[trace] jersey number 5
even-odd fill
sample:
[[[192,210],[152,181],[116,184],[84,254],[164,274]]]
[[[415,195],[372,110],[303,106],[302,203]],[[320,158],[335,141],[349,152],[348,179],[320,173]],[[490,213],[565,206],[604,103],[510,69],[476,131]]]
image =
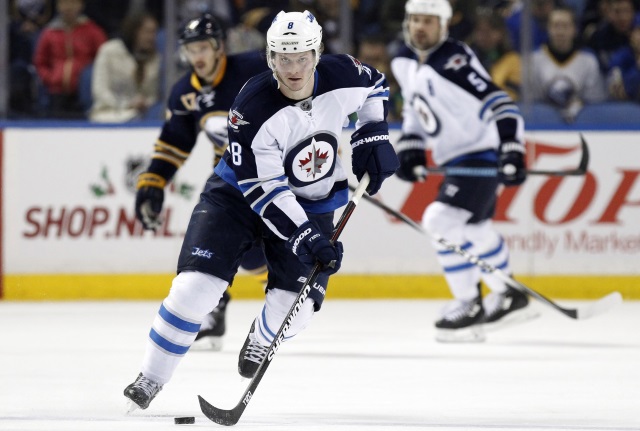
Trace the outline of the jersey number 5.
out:
[[[468,81],[475,87],[478,92],[482,92],[486,90],[488,86],[486,82],[474,72],[470,72],[468,76],[467,77]]]

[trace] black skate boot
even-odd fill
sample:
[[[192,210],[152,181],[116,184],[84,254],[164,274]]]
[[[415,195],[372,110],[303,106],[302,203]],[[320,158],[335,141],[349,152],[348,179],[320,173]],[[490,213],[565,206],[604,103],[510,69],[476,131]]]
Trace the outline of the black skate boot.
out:
[[[494,329],[500,326],[528,321],[538,316],[538,313],[529,308],[529,299],[526,294],[512,287],[507,287],[507,291],[500,293],[491,293],[486,296],[483,301],[483,305],[485,312],[484,323],[489,325],[487,329]]]
[[[239,374],[243,377],[248,378],[253,378],[263,360],[264,360],[268,351],[268,347],[262,346],[256,339],[254,334],[255,328],[255,320],[250,329],[250,331],[240,352],[239,356],[238,367]]]
[[[230,296],[226,290],[222,296],[218,305],[213,311],[206,316],[196,337],[193,346],[194,350],[212,350],[217,351],[221,350],[223,346],[223,342],[222,338],[226,331],[226,308],[230,300]]]
[[[481,323],[484,317],[484,311],[481,297],[479,296],[469,301],[455,300],[446,305],[442,312],[442,318],[435,323],[436,328],[436,340],[442,342],[480,342],[485,340],[484,334]]]
[[[137,408],[144,409],[148,408],[149,404],[162,389],[162,386],[144,376],[141,372],[134,382],[126,387],[123,394],[129,399],[129,412],[133,411]]]

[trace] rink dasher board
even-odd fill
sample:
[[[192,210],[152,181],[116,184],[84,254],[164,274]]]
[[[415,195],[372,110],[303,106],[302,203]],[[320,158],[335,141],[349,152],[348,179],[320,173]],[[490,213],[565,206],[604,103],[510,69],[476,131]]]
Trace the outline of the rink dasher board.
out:
[[[174,270],[183,234],[203,184],[211,171],[212,147],[202,135],[191,156],[176,176],[165,197],[165,223],[157,234],[142,231],[134,222],[135,178],[151,153],[159,130],[152,128],[33,128],[11,128],[3,130],[2,161],[2,250],[5,291],[15,278],[107,275],[120,277],[170,274]],[[634,289],[640,282],[636,267],[640,252],[640,230],[637,223],[640,213],[640,168],[633,154],[637,153],[638,132],[591,132],[584,132],[591,152],[589,171],[585,177],[531,177],[518,189],[505,189],[500,196],[495,224],[511,248],[511,263],[515,273],[527,277],[620,277]],[[345,257],[341,274],[346,276],[415,277],[436,277],[441,272],[429,241],[370,205],[363,204],[344,233]],[[529,167],[541,169],[562,169],[574,167],[579,159],[577,131],[537,131],[527,133]],[[379,197],[388,205],[418,219],[437,191],[440,177],[432,176],[426,183],[413,185],[392,177],[385,184]],[[342,135],[344,166],[349,167],[349,138],[353,130],[346,129]],[[391,130],[393,143],[399,136],[399,130]]]

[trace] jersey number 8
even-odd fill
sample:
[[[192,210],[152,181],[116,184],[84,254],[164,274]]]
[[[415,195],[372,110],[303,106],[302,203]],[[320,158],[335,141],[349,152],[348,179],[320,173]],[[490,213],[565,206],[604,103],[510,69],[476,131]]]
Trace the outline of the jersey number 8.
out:
[[[242,154],[242,149],[241,145],[237,142],[232,142],[230,145],[230,152],[232,157],[232,161],[234,165],[239,166],[242,164],[242,159],[241,152]]]

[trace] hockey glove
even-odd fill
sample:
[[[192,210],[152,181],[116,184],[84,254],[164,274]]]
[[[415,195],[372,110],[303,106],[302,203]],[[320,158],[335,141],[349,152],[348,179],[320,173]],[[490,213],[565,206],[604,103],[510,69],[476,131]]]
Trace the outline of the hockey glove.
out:
[[[136,217],[142,224],[145,230],[155,230],[160,226],[162,221],[160,218],[164,197],[164,187],[167,181],[159,175],[151,173],[143,173],[138,178],[135,206]]]
[[[302,263],[309,265],[315,264],[318,260],[323,266],[321,271],[329,275],[336,273],[340,268],[343,255],[343,247],[341,242],[337,241],[332,245],[328,238],[325,236],[313,222],[307,221],[300,226],[291,236],[286,242],[286,247],[294,253]]]
[[[366,171],[370,177],[370,181],[367,191],[369,195],[373,195],[378,192],[384,180],[394,174],[399,165],[398,159],[393,147],[389,141],[388,126],[386,122],[380,122],[376,123],[370,123],[363,126],[354,133],[351,140],[352,152],[352,170],[359,182]]]
[[[398,157],[400,162],[400,166],[396,174],[400,179],[411,182],[422,181],[426,180],[427,172],[426,167],[427,163],[426,156],[426,147],[423,141],[419,136],[413,135],[405,135],[401,137],[396,146]]]
[[[516,186],[522,184],[525,180],[527,175],[526,171],[525,156],[525,150],[524,145],[518,142],[509,142],[501,145],[500,149],[500,153],[498,161],[498,180],[507,186]]]

